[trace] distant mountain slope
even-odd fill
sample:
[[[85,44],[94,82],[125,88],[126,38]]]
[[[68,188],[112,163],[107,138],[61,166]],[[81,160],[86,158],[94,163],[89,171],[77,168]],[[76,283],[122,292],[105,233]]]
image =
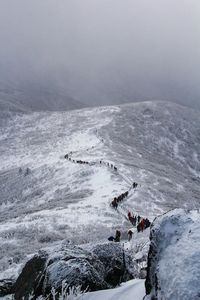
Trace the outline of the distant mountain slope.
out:
[[[45,84],[38,82],[27,82],[23,83],[9,82],[3,83],[5,82],[0,81],[0,111],[10,110],[11,111],[64,111],[74,109],[79,109],[84,107],[85,105],[71,97],[67,91],[58,87],[54,84]]]

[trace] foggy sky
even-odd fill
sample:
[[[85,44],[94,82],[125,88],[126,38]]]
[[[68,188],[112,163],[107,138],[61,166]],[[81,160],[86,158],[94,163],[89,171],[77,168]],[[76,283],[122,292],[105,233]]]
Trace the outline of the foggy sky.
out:
[[[49,85],[64,89],[76,99],[91,105],[109,104],[154,99],[168,100],[200,107],[200,0],[195,0],[0,0],[0,85],[10,80],[14,84],[31,82]]]

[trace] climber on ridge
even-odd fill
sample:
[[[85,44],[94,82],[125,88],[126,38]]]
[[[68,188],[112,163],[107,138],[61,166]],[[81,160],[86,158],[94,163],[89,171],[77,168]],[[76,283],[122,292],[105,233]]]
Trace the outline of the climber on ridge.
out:
[[[111,236],[107,239],[110,241],[120,242],[121,232],[118,230],[116,230],[116,232],[115,237]]]
[[[128,230],[128,241],[130,241],[131,240],[133,235],[133,231],[132,230]]]

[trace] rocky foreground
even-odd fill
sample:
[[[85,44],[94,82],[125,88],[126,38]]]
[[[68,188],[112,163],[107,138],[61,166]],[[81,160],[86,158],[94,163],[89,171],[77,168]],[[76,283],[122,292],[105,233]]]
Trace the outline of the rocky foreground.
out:
[[[18,278],[16,282],[10,282],[5,280],[1,282],[0,291],[0,296],[3,296],[7,294],[14,294],[15,299],[28,299],[31,294],[34,300],[40,295],[51,298],[51,290],[53,287],[57,293],[61,292],[63,280],[68,286],[81,286],[82,290],[92,291],[112,288],[117,286],[123,281],[131,280],[136,274],[136,267],[128,253],[123,248],[119,243],[105,243],[89,246],[86,249],[76,246],[68,244],[63,244],[50,251],[41,251],[27,262]]]
[[[52,299],[51,291],[53,287],[57,293],[61,293],[63,282],[69,287],[81,287],[82,290],[93,291],[110,289],[116,287],[122,282],[139,277],[137,263],[124,248],[120,243],[110,243],[88,244],[81,247],[64,242],[60,245],[46,249],[33,256],[25,265],[21,273],[16,281],[4,280],[0,282],[0,296],[4,296],[9,294],[13,294],[15,300],[26,299],[37,299],[37,297],[42,296],[46,299]],[[146,289],[146,295],[145,300],[195,300],[200,299],[200,289],[199,285],[200,279],[200,240],[199,236],[200,228],[200,214],[198,210],[188,211],[181,209],[175,209],[155,219],[151,227],[150,238],[150,245],[148,257],[147,274],[145,285]],[[132,289],[136,294],[130,297],[136,296],[137,290]],[[87,293],[86,298],[91,296]],[[120,290],[121,298],[122,290]],[[93,294],[93,298],[97,294]]]
[[[150,238],[151,242],[148,257],[148,263],[146,283],[146,293],[148,296],[144,299],[153,300],[159,300],[163,299],[168,300],[195,300],[200,299],[200,228],[200,215],[198,211],[186,211],[181,209],[177,209],[169,212],[160,217],[156,218],[151,228]]]

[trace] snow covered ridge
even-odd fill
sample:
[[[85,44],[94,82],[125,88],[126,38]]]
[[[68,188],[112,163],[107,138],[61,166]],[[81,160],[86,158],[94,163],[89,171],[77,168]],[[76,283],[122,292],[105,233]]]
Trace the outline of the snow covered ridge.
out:
[[[188,211],[181,209],[176,209],[156,218],[151,228],[150,238],[151,240],[148,258],[147,278],[145,283],[147,295],[145,299],[148,300],[193,300],[200,299],[200,240],[199,236],[200,228],[200,214],[198,210]]]
[[[169,103],[157,103],[148,102],[121,106],[96,108],[65,112],[39,112],[24,114],[6,112],[0,113],[0,278],[9,286],[16,279],[27,260],[40,249],[47,247],[53,247],[65,239],[76,245],[107,240],[117,229],[121,230],[123,242],[127,242],[127,233],[130,228],[130,223],[126,218],[129,211],[133,214],[148,217],[151,221],[157,216],[172,208],[181,207],[187,209],[199,208],[200,180],[200,112]],[[142,264],[146,259],[148,251],[148,239],[147,232],[134,233],[132,240],[138,263]],[[64,158],[64,154],[74,151],[76,160],[95,162],[105,161],[117,166],[118,172],[98,163],[90,166],[86,164],[73,164]],[[110,204],[115,197],[127,191],[133,181],[138,182],[139,186],[130,196],[120,203],[117,212]],[[141,248],[141,238],[143,247],[141,256],[137,253]]]

